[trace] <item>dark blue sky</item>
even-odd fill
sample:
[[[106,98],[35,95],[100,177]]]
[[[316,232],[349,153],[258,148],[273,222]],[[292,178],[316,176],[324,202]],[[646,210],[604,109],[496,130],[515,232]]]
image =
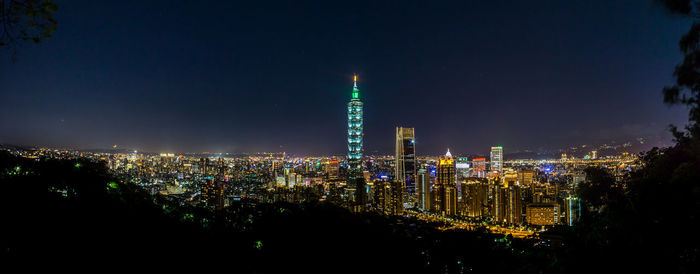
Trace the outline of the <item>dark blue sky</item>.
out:
[[[365,109],[365,153],[391,153],[395,125],[416,127],[418,154],[437,154],[450,147],[454,153],[486,153],[491,145],[501,144],[507,149],[530,149],[642,136],[665,136],[668,123],[684,124],[687,111],[680,107],[669,108],[662,103],[661,87],[672,82],[673,66],[682,59],[677,46],[680,36],[688,30],[689,22],[670,17],[649,1],[576,1],[485,1],[462,1],[459,5],[426,1],[304,1],[225,3],[198,1],[59,1],[58,28],[53,37],[37,45],[22,45],[13,63],[5,50],[0,55],[0,143],[72,146],[82,148],[120,147],[154,151],[204,152],[283,151],[304,154],[343,154],[346,149],[346,104],[350,97],[352,73],[358,73]]]

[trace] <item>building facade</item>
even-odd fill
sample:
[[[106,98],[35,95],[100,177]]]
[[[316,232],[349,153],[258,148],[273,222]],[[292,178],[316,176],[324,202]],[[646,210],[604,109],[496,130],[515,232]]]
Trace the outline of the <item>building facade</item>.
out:
[[[404,191],[410,195],[415,194],[416,192],[416,170],[415,147],[415,141],[414,128],[396,127],[395,163],[395,179],[403,183]]]
[[[361,159],[363,155],[363,104],[359,98],[359,89],[357,85],[357,76],[354,76],[354,81],[351,100],[348,104],[347,110],[348,120],[348,163],[350,169],[361,169]]]
[[[532,204],[528,204],[526,208],[526,220],[529,225],[544,226],[553,226],[559,224],[559,215],[560,209],[558,204],[554,203],[542,203],[538,204],[534,203]]]
[[[373,182],[373,204],[376,209],[384,214],[397,215],[402,214],[404,209],[403,205],[401,181],[391,181],[377,180]]]
[[[488,200],[488,187],[487,183],[479,180],[468,180],[467,183],[462,186],[464,194],[465,211],[462,215],[467,217],[474,218],[483,218],[487,214]]]
[[[352,204],[359,205],[364,205],[367,199],[364,180],[362,172],[363,140],[364,135],[363,130],[363,104],[360,100],[359,95],[359,89],[357,85],[357,76],[355,75],[353,79],[353,89],[351,95],[351,99],[347,106],[348,124],[348,176],[347,187],[349,199],[354,200]]]
[[[448,150],[445,156],[438,160],[436,181],[434,189],[435,190],[434,211],[445,216],[453,216],[457,215],[457,197],[456,184],[455,163],[451,154]]]
[[[417,190],[418,202],[417,204],[420,209],[424,211],[430,211],[431,207],[431,196],[432,184],[431,173],[424,169],[420,169],[417,173]]]
[[[502,146],[498,146],[494,147],[491,147],[490,158],[491,171],[500,174],[503,172],[503,153]]]
[[[473,160],[472,158],[471,175],[473,177],[484,178],[488,177],[486,175],[486,158],[474,158]]]

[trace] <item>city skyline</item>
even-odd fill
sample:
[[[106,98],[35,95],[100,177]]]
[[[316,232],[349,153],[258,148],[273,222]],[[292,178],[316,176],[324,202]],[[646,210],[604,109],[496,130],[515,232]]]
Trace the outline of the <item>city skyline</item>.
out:
[[[167,6],[156,18],[134,11],[129,22],[116,20],[114,11],[133,10],[122,3],[64,3],[56,16],[62,25],[49,41],[20,50],[15,61],[0,64],[2,88],[0,95],[0,144],[62,146],[89,149],[120,147],[155,152],[244,152],[277,151],[312,155],[343,154],[343,107],[347,94],[346,85],[355,71],[363,82],[365,110],[365,154],[388,154],[393,151],[392,134],[395,126],[416,127],[419,152],[437,156],[447,147],[463,153],[486,154],[489,146],[502,145],[511,151],[562,148],[575,144],[630,140],[640,137],[654,139],[654,145],[671,145],[667,124],[685,125],[685,109],[663,106],[659,90],[670,81],[672,69],[679,57],[675,40],[685,29],[686,20],[670,18],[647,3],[604,3],[605,9],[576,2],[550,5],[479,3],[464,3],[454,7],[409,5],[397,11],[390,4],[376,5],[329,3],[319,6],[299,4],[239,15],[238,10],[256,11],[256,4],[228,4],[205,21],[203,7]],[[159,31],[163,24],[176,21],[184,13],[183,32]],[[498,18],[501,13],[513,16],[521,25],[503,24]],[[270,17],[274,19],[253,29],[244,23]],[[213,29],[200,32],[208,20],[222,20]],[[207,49],[191,41],[210,38]],[[516,12],[525,7],[545,17]],[[591,24],[581,25],[581,17],[594,18]],[[145,11],[159,2],[141,3]],[[73,40],[88,41],[73,47]],[[205,35],[214,33],[225,34],[209,38]],[[401,109],[416,109],[405,115]],[[229,11],[240,16],[224,16]],[[43,75],[35,79],[27,75]]]
[[[348,123],[347,133],[348,135],[348,148],[347,159],[356,159],[355,162],[363,158],[364,150],[364,141],[363,124],[364,110],[363,103],[359,94],[358,82],[358,78],[357,74],[353,74],[352,80],[353,84],[350,100],[347,107]],[[197,153],[227,155],[231,153],[220,150],[217,152],[186,152],[169,149],[164,151],[140,151],[143,153],[176,153],[199,154]],[[397,125],[397,148],[400,141],[399,131],[410,129],[410,142],[411,150],[415,155],[415,136],[413,132],[413,128],[405,128]],[[552,156],[557,157],[556,152],[561,152],[565,150],[561,148],[548,151],[538,158],[545,159],[548,155],[551,159]],[[584,155],[589,156],[587,153],[592,149],[595,156],[597,148],[594,146],[588,148],[588,150],[582,149],[589,145],[583,145],[578,153]],[[492,159],[495,148],[501,151],[498,157],[499,163],[503,158],[502,146],[491,147],[489,154]],[[481,156],[488,153],[470,151],[459,153],[459,155],[474,155]],[[237,152],[244,154],[252,153],[270,153],[272,152],[250,151]],[[635,153],[643,150],[638,148],[624,151]],[[115,144],[110,148],[115,149],[123,150],[126,149]],[[516,153],[521,153],[525,152],[530,153],[534,151],[528,150],[517,150]],[[75,147],[65,146],[52,146],[62,148],[75,149]],[[642,144],[646,141],[644,138],[635,138]],[[32,145],[23,145],[27,147],[43,147],[43,145]],[[92,150],[105,150],[109,148],[104,147],[102,148],[92,148]],[[621,147],[631,147],[630,142],[628,142]],[[421,156],[434,156],[436,155],[427,153]],[[320,154],[315,156],[334,155],[332,154]],[[359,163],[355,163],[350,165],[358,167]],[[276,152],[287,153],[283,149]],[[613,148],[616,150],[613,154],[618,154],[617,148]],[[139,151],[130,146],[129,150],[133,148],[135,152]],[[307,153],[302,156],[312,156]],[[399,155],[398,149],[394,152]],[[617,142],[612,139],[614,145]],[[14,144],[3,144],[6,145],[16,145]],[[381,155],[381,153],[371,155]]]
[[[5,231],[0,254],[11,266],[27,267],[38,262],[51,268],[92,269],[97,266],[139,269],[225,269],[238,273],[700,273],[700,245],[700,123],[700,0],[476,1],[110,1],[0,0],[0,185],[4,195],[0,201]]]
[[[361,99],[358,86],[358,77],[355,73],[352,79],[353,85],[351,95],[351,99],[348,103],[347,110],[348,127],[347,132],[348,136],[348,148],[347,159],[355,159],[350,165],[355,167],[359,171],[359,161],[363,158],[364,150],[364,137],[363,128],[364,108]],[[401,145],[402,147],[406,145],[410,146],[410,150],[411,158],[415,159],[415,136],[413,132],[414,128],[405,128],[397,126],[396,144],[395,151],[397,159],[399,158],[399,144],[404,142],[402,135],[407,134],[406,139],[409,143]],[[495,147],[491,147],[490,154],[490,158],[494,158],[494,149],[500,150],[497,162],[501,162],[503,158],[502,145]],[[220,151],[215,153],[209,152],[199,152],[207,154],[231,154],[227,152]],[[481,156],[481,154],[472,152],[464,152],[459,155],[477,155]],[[184,153],[181,151],[177,151],[169,150],[165,153]],[[415,187],[414,182],[407,182],[406,186]],[[595,155],[597,147],[589,147],[589,150],[593,149],[592,153]],[[589,156],[587,151],[582,149],[579,154],[583,153]],[[146,151],[146,153],[163,153],[162,152]],[[119,145],[115,144],[111,149],[117,149]],[[415,170],[407,173],[415,176]],[[405,130],[411,130],[404,133],[399,133]],[[640,152],[632,149],[631,152]],[[551,150],[548,155],[552,157]],[[197,154],[198,152],[185,152]],[[431,156],[428,154],[423,154],[423,156]],[[98,150],[107,148],[95,148]],[[516,151],[516,153],[522,153],[522,151]],[[35,147],[40,147],[42,146],[32,145]],[[252,152],[256,154],[261,152]],[[118,149],[124,150],[123,147]],[[251,152],[243,152],[245,154]],[[543,155],[541,158],[544,159]]]

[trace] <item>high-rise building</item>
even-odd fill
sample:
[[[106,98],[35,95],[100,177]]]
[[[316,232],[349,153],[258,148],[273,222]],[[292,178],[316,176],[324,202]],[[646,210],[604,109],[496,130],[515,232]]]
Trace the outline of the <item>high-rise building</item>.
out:
[[[354,198],[355,204],[364,205],[366,202],[366,196],[365,185],[362,170],[363,140],[363,104],[359,98],[359,89],[357,85],[357,76],[355,75],[353,79],[353,88],[350,101],[347,108],[348,120],[348,176],[347,187],[349,196]]]
[[[579,198],[571,196],[564,199],[564,224],[571,226],[579,220],[581,215],[581,202]]]
[[[503,198],[501,206],[502,222],[512,225],[517,225],[522,224],[523,218],[523,208],[521,192],[521,188],[516,185],[509,185],[509,186],[501,188],[502,198]]]
[[[285,174],[285,186],[289,188],[292,188],[298,184],[300,182],[297,182],[297,174],[293,172],[292,172]]]
[[[506,186],[518,185],[518,180],[517,172],[516,172],[512,170],[507,170],[504,172],[499,174],[503,184]]]
[[[462,214],[467,217],[478,218],[484,217],[487,211],[488,201],[488,185],[484,182],[477,179],[470,179],[462,186],[465,206],[465,211],[467,211]]]
[[[225,186],[222,182],[211,179],[207,179],[202,187],[201,192],[201,198],[205,205],[211,208],[219,210],[224,207],[224,190]]]
[[[402,182],[405,190],[403,190],[409,194],[414,194],[416,191],[415,182],[416,178],[415,151],[415,143],[414,128],[396,127],[395,165],[395,176],[396,180]]]
[[[354,81],[351,100],[348,104],[347,115],[348,113],[348,163],[350,169],[361,169],[361,160],[363,153],[363,104],[359,98],[359,90],[357,84],[357,76],[354,76]]]
[[[484,158],[476,158],[472,159],[472,167],[471,169],[472,177],[484,178],[488,177],[486,175],[486,159]]]
[[[437,178],[435,186],[435,195],[434,208],[436,213],[440,213],[446,216],[455,216],[457,213],[457,201],[456,184],[455,163],[451,154],[448,150],[445,156],[440,158],[438,161],[437,170]]]
[[[532,184],[533,181],[535,176],[535,172],[532,170],[521,170],[517,172],[518,180],[519,185],[523,185],[527,186],[531,184]]]
[[[398,215],[402,214],[404,209],[402,195],[402,183],[398,181],[375,180],[373,183],[373,203],[376,209],[386,214]]]
[[[418,196],[418,208],[424,211],[429,211],[431,208],[431,191],[432,187],[431,173],[424,169],[420,169],[417,173],[417,178],[416,183],[417,181],[416,189]]]
[[[529,200],[534,203],[546,203],[553,202],[557,200],[557,187],[550,185],[547,183],[534,183],[529,186]]]
[[[458,203],[463,200],[464,190],[463,184],[466,184],[466,179],[469,178],[469,174],[470,168],[467,157],[455,157],[456,177],[456,183],[458,199]]]
[[[458,157],[456,160],[456,170],[457,180],[460,181],[470,177],[469,172],[471,167],[470,166],[467,157]]]
[[[523,221],[523,212],[524,208],[523,205],[522,188],[515,183],[516,179],[509,179],[500,184],[497,181],[493,186],[493,202],[491,210],[495,222],[498,223],[512,225],[520,225]]]
[[[208,174],[209,158],[201,158],[199,164],[199,170],[202,175],[205,176],[210,175]]]
[[[496,173],[501,174],[503,170],[503,153],[502,146],[497,146],[495,147],[491,147],[490,157],[491,171]]]
[[[337,180],[339,179],[339,162],[334,160],[333,160],[326,162],[325,169],[325,171],[330,181]]]

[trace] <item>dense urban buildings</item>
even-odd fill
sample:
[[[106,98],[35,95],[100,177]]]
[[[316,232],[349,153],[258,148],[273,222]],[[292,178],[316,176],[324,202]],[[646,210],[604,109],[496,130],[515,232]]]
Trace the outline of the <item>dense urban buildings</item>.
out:
[[[368,168],[359,176],[368,190],[366,209],[393,215],[407,214],[429,220],[437,220],[471,227],[484,225],[493,232],[508,228],[510,234],[525,236],[546,227],[575,224],[582,211],[582,204],[572,190],[586,178],[581,171],[587,167],[596,166],[607,169],[618,178],[636,168],[634,155],[600,156],[596,159],[575,158],[543,160],[503,160],[503,176],[481,177],[473,169],[481,170],[483,158],[474,158],[469,162],[472,175],[457,181],[456,158],[451,151],[437,158],[416,156],[416,201],[405,201],[403,183],[388,176],[395,168],[395,156],[367,156],[362,161]],[[299,203],[306,201],[326,201],[360,211],[354,197],[347,195],[347,186],[342,176],[350,171],[349,159],[335,156],[317,157],[294,157],[281,153],[271,153],[247,155],[201,154],[190,155],[169,153],[153,154],[133,151],[89,152],[49,149],[23,151],[4,148],[14,154],[33,159],[52,158],[65,159],[86,158],[104,162],[110,172],[130,183],[140,186],[153,195],[160,195],[179,202],[217,210],[245,201],[261,203],[281,201]]]
[[[501,233],[505,231],[517,237],[528,237],[541,230],[558,225],[571,226],[577,222],[582,212],[581,201],[575,194],[574,189],[586,180],[583,170],[590,166],[606,168],[618,179],[635,169],[637,157],[628,153],[612,156],[602,156],[594,150],[579,159],[571,155],[549,160],[515,159],[505,160],[502,146],[491,147],[489,160],[481,155],[470,158],[464,153],[454,157],[449,149],[445,155],[437,157],[416,154],[414,128],[395,127],[395,154],[387,156],[364,155],[363,108],[355,75],[350,100],[347,106],[347,156],[297,157],[283,152],[246,155],[151,153],[117,150],[98,153],[49,149],[23,150],[5,149],[20,156],[30,158],[87,158],[104,163],[115,176],[144,188],[153,195],[159,195],[178,202],[217,211],[238,203],[267,203],[282,202],[301,203],[311,201],[329,202],[348,208],[353,212],[374,211],[389,215],[408,216],[469,229],[484,227],[493,232]]]
[[[504,158],[502,146],[491,147],[489,161],[484,157],[453,156],[449,149],[446,154],[437,158],[426,156],[420,157],[415,151],[415,128],[395,127],[395,153],[391,156],[364,156],[363,105],[355,75],[350,100],[347,105],[347,155],[343,157],[334,156],[316,157],[292,157],[283,152],[242,156],[201,154],[185,155],[170,153],[153,154],[122,151],[91,153],[45,149],[12,152],[24,157],[33,158],[49,157],[58,158],[85,157],[105,163],[111,172],[129,182],[141,186],[152,194],[217,211],[244,201],[257,203],[284,202],[326,201],[346,207],[354,212],[371,210],[390,215],[406,215],[472,228],[482,225],[494,232],[506,230],[513,235],[524,237],[544,228],[560,225],[574,225],[581,216],[581,203],[573,190],[586,180],[583,169],[592,165],[609,169],[616,178],[621,178],[635,167],[635,157],[627,153],[616,156],[601,157],[595,150],[581,158],[570,156],[548,160],[513,159],[508,161]]]

